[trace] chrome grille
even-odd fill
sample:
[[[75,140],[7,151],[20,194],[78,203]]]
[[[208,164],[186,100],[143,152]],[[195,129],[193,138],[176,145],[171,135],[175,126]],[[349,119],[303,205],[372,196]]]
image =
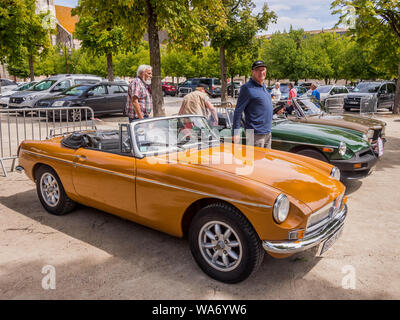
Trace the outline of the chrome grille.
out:
[[[308,220],[306,230],[304,236],[305,240],[306,239],[321,231],[331,220],[333,220],[343,207],[344,193],[343,193],[334,200],[315,212],[311,214]]]

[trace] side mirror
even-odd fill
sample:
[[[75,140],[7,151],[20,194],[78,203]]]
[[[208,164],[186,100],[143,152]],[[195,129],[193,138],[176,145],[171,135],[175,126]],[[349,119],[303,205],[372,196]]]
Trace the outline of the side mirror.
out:
[[[88,97],[94,96],[94,92],[87,92],[86,95]]]

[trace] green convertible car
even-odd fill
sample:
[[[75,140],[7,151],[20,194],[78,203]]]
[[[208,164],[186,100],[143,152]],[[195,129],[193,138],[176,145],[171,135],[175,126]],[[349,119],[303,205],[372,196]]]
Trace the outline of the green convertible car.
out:
[[[361,132],[349,129],[332,126],[316,124],[301,123],[290,121],[284,116],[280,116],[274,115],[272,126],[272,148],[279,150],[291,152],[318,159],[332,164],[340,169],[342,179],[357,179],[362,178],[370,174],[378,159],[373,149]],[[219,122],[219,132],[222,139],[231,138],[232,134],[232,127],[234,108],[227,108],[222,112],[218,112]],[[245,143],[245,132],[242,127],[242,143]]]

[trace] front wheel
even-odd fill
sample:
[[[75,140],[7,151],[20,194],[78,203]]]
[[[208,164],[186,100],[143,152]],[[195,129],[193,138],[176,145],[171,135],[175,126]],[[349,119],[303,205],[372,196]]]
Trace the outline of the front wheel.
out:
[[[261,241],[253,228],[246,218],[237,210],[225,204],[217,203],[208,206],[200,210],[192,222],[189,231],[189,239],[191,251],[194,258],[201,269],[209,276],[219,281],[227,283],[236,283],[244,280],[257,270],[263,260],[264,252]]]
[[[50,213],[56,215],[63,215],[71,211],[75,208],[76,203],[68,197],[58,176],[56,172],[51,168],[46,166],[42,166],[37,170],[36,175],[36,187],[38,196],[40,201],[45,209]]]

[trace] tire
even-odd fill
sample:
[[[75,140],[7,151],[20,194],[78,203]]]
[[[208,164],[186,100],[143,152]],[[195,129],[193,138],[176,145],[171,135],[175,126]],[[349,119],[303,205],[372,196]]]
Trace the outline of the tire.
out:
[[[296,153],[301,155],[313,158],[321,161],[328,162],[327,158],[320,152],[316,150],[310,149],[304,149],[297,152]]]
[[[215,203],[205,207],[198,212],[191,223],[189,231],[189,238],[190,248],[193,256],[198,265],[206,274],[212,278],[225,283],[237,283],[244,280],[257,270],[261,264],[264,256],[264,251],[261,241],[253,228],[246,218],[237,210],[223,203]],[[220,235],[218,242],[215,237],[218,233]],[[232,231],[228,237],[227,233],[228,229]],[[202,246],[201,244],[206,244],[208,248]],[[214,236],[212,241],[210,236]],[[213,257],[217,258],[213,262]]]
[[[56,215],[64,215],[71,211],[76,207],[76,203],[67,196],[64,189],[62,184],[56,172],[51,168],[47,166],[42,166],[38,168],[35,174],[36,178],[36,184],[37,194],[41,203],[46,210],[51,214]]]

